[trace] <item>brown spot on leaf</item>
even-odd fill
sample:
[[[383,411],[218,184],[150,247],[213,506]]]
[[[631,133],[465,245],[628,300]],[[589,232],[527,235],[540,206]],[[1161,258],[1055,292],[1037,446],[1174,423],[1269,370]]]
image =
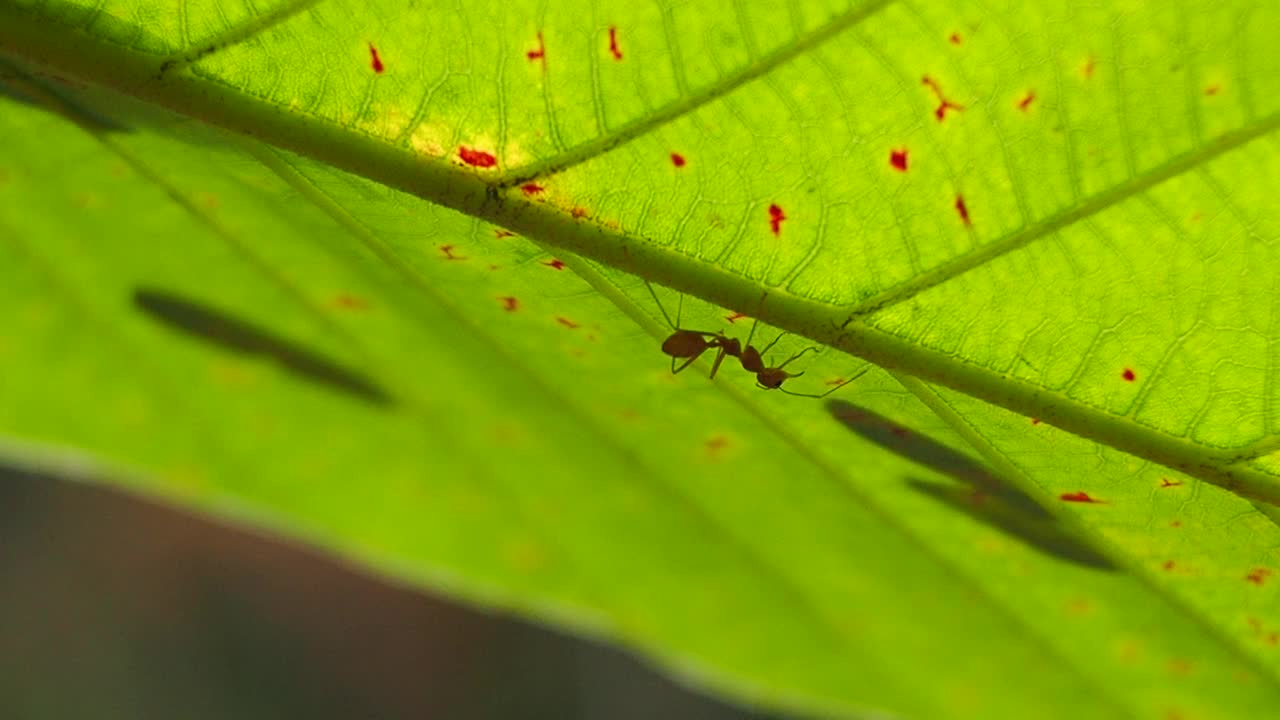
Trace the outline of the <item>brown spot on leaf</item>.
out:
[[[363,299],[349,294],[340,294],[334,298],[333,302],[335,306],[343,309],[357,311],[365,310],[369,307],[368,303]]]
[[[1060,500],[1067,502],[1085,503],[1092,504],[1104,504],[1104,501],[1099,500],[1092,497],[1085,492],[1081,491],[1079,492],[1065,493],[1060,495]]]

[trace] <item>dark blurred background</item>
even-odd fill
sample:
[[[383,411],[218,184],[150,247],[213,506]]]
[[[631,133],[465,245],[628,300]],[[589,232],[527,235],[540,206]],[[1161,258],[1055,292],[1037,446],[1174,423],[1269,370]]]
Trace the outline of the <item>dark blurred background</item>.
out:
[[[429,595],[397,587],[358,573],[311,550],[225,528],[212,522],[102,488],[0,467],[0,718],[22,720],[333,718],[559,718],[692,718],[726,720],[767,717],[724,705],[676,685],[626,654],[515,619],[478,612]]]

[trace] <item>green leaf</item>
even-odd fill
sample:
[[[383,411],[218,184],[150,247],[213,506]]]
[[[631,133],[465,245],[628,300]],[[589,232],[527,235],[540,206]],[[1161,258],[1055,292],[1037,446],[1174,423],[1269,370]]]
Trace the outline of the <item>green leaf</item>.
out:
[[[1275,499],[1276,203],[1279,58],[1267,36],[1280,10],[1258,2],[1097,5],[1027,0],[996,10],[975,4],[587,4],[573,10],[509,2],[441,12],[400,3],[185,4],[176,14],[126,2],[93,5],[0,1],[4,87],[0,165],[0,429],[9,461],[59,467],[305,539],[397,577],[597,634],[649,653],[683,676],[759,704],[837,715],[879,710],[918,717],[1257,717],[1280,701],[1275,522],[1226,488]],[[678,307],[682,326],[752,339],[776,363],[806,349],[805,336],[828,346],[794,361],[785,390],[817,395],[872,366],[825,404],[759,390],[732,356],[712,383],[696,367],[672,378],[658,345]],[[629,271],[687,293],[649,292]]]

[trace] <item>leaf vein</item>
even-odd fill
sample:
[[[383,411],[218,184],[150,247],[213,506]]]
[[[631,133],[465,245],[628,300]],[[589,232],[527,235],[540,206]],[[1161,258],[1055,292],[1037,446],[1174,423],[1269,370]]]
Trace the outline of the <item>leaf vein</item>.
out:
[[[1176,157],[1094,196],[1084,203],[1063,210],[1040,221],[956,257],[917,277],[847,308],[848,318],[846,323],[916,296],[922,292],[1081,221],[1095,216],[1164,182],[1195,169],[1224,154],[1275,131],[1280,127],[1280,113],[1274,113],[1255,123],[1223,134],[1209,143]]]
[[[762,76],[773,69],[828,41],[875,14],[896,0],[869,0],[864,4],[838,15],[809,33],[760,57],[755,63],[746,65],[696,93],[684,95],[642,117],[624,124],[611,132],[583,143],[557,156],[535,162],[507,173],[496,182],[499,187],[512,187],[548,174],[559,172],[592,159],[605,152],[647,133],[724,96],[739,87]]]

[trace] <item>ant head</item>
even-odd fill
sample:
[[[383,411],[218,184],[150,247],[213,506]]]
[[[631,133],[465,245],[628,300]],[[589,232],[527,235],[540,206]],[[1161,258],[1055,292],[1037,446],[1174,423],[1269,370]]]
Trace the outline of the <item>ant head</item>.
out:
[[[676,330],[662,343],[662,352],[673,358],[691,358],[706,350],[709,344],[703,334],[688,330]]]
[[[757,381],[758,385],[766,389],[779,389],[787,379],[802,376],[804,372],[793,374],[787,373],[782,367],[768,368],[757,372]]]

